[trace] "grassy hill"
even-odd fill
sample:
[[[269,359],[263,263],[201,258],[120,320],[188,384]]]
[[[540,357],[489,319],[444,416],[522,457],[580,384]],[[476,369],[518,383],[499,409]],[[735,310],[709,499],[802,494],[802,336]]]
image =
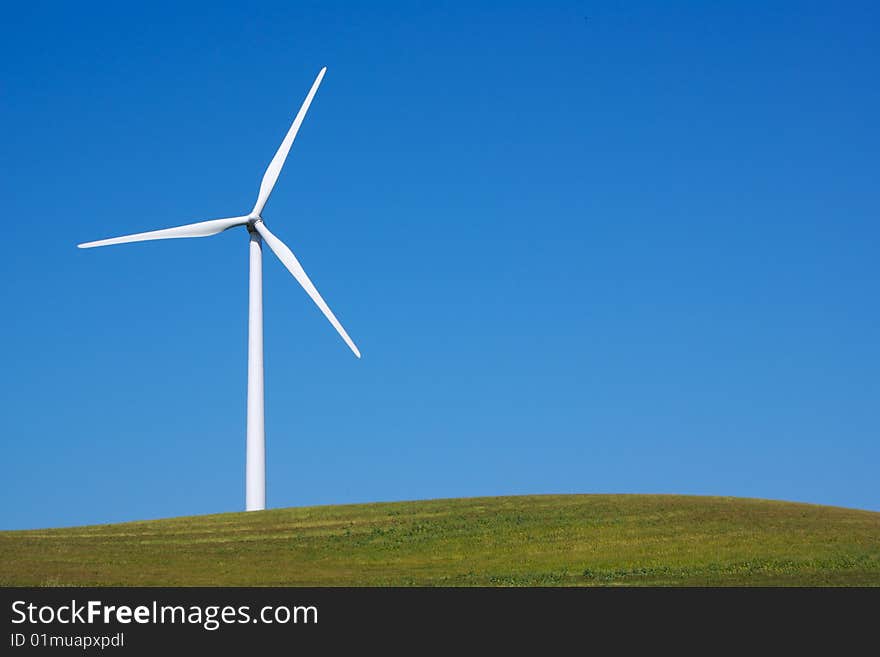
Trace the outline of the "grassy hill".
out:
[[[849,509],[742,498],[636,495],[549,495],[541,496],[481,498],[283,509],[73,528],[0,532],[0,585],[669,585],[880,585],[880,513]]]

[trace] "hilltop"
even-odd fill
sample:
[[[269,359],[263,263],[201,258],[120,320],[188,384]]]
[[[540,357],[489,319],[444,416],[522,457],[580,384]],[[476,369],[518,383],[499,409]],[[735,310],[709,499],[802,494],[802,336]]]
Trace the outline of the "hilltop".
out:
[[[292,508],[72,528],[0,532],[0,585],[255,585],[259,586],[490,585],[880,585],[880,512],[755,499],[656,495],[548,495],[440,500]]]

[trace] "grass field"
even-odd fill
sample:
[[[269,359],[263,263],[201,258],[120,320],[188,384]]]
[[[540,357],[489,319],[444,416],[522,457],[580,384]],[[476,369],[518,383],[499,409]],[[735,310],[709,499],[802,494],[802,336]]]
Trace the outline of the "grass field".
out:
[[[541,496],[480,498],[281,509],[74,528],[0,532],[0,585],[363,585],[518,586],[545,585],[880,585],[880,513],[848,509],[743,498],[638,495],[551,495]]]

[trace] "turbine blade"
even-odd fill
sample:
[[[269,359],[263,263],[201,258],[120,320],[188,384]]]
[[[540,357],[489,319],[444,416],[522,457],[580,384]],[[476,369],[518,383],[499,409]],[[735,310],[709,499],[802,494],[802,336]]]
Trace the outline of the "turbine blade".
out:
[[[329,321],[358,359],[362,356],[352,340],[318,292],[313,284],[292,252],[284,243],[268,230],[262,221],[256,221],[254,227],[269,247],[281,261],[299,283]]]
[[[174,227],[112,238],[78,244],[78,248],[91,248],[116,244],[153,240],[194,237],[205,237],[213,235],[235,226],[248,224],[248,216],[227,218],[211,220]]]
[[[294,140],[326,71],[326,66],[320,71],[290,128],[265,172],[260,187],[258,198],[251,214],[259,217],[276,183]]]

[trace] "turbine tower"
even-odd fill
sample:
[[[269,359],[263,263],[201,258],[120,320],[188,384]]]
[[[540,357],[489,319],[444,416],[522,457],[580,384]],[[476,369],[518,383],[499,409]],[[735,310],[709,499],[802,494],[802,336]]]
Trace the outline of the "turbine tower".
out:
[[[290,249],[267,228],[262,217],[262,211],[276,183],[294,140],[326,71],[326,66],[320,71],[286,135],[266,170],[262,179],[257,200],[249,215],[217,219],[79,244],[79,248],[89,248],[140,241],[211,236],[237,226],[246,226],[249,234],[249,291],[246,453],[246,511],[265,510],[266,487],[265,482],[264,377],[263,360],[262,263],[262,242],[266,243],[299,283],[336,330],[358,359],[361,355],[359,350],[323,299]]]

